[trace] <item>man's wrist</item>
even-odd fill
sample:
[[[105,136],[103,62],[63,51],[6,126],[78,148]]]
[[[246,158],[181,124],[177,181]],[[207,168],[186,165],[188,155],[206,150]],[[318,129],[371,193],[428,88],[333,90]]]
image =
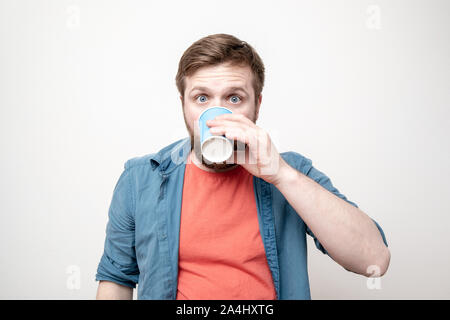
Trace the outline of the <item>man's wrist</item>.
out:
[[[296,177],[297,177],[299,172],[293,168],[285,161],[280,156],[280,162],[277,174],[272,184],[279,189],[285,186],[286,186],[290,185],[292,181],[294,181]]]

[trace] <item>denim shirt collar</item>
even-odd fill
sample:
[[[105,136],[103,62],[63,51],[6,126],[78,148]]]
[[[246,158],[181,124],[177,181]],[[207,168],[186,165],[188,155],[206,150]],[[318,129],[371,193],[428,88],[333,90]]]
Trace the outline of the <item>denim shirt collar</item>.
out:
[[[191,149],[191,144],[190,137],[186,137],[175,142],[169,145],[158,151],[158,152],[151,156],[149,160],[153,170],[157,169],[163,174],[168,174],[179,165],[186,162],[188,156]]]

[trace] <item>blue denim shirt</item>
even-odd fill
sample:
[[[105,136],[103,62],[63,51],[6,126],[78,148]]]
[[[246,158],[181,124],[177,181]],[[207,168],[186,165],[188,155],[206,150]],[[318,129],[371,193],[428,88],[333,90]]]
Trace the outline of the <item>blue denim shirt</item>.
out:
[[[155,153],[133,158],[127,161],[115,187],[108,213],[104,251],[97,269],[96,280],[106,280],[134,288],[138,288],[137,299],[176,299],[177,289],[180,218],[185,167],[191,145],[189,137],[175,142]],[[257,206],[259,228],[278,299],[310,299],[310,291],[307,266],[307,246],[306,233],[313,237],[316,247],[325,254],[329,254],[280,192],[272,185],[257,177],[253,177],[255,198]],[[295,152],[285,152],[280,155],[291,166],[311,178],[337,196],[357,207],[335,188],[327,176],[313,167],[311,160]],[[383,231],[376,221],[372,219],[379,230],[386,246],[387,242]]]

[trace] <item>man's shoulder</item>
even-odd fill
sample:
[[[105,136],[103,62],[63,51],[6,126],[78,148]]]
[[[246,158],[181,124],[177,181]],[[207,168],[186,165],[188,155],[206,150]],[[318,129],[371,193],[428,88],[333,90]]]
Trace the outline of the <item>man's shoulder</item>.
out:
[[[147,154],[133,157],[129,159],[124,163],[124,167],[126,170],[129,169],[139,166],[150,166],[150,160],[157,154],[155,153],[149,153]]]
[[[159,164],[160,163],[169,157],[171,157],[172,152],[177,151],[184,146],[189,145],[190,147],[189,138],[184,138],[173,142],[161,148],[159,151],[138,156],[133,157],[127,160],[124,165],[124,169],[129,169],[142,166],[147,166],[153,169],[155,163]]]
[[[286,151],[288,152],[284,152],[280,153],[280,154],[285,161],[291,166],[296,169],[306,174],[312,166],[312,160],[297,152],[293,151]]]

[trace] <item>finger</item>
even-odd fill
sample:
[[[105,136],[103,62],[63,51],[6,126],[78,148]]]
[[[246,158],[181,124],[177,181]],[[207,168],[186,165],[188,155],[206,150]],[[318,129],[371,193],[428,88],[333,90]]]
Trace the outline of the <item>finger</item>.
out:
[[[210,130],[211,134],[216,135],[225,135],[239,131],[240,132],[244,130],[240,127],[236,126],[218,126],[216,127],[211,127]]]
[[[244,132],[240,130],[231,130],[225,134],[228,139],[229,139],[241,142],[245,145],[245,148],[236,152],[239,163],[253,165],[258,163],[258,159],[259,157],[257,153],[257,138],[254,133],[250,135],[248,132]]]
[[[243,123],[244,124],[251,125],[255,125],[253,121],[252,121],[242,114],[239,114],[232,113],[228,114],[223,114],[216,117],[214,118],[217,120],[229,120]]]
[[[235,140],[245,144],[249,143],[248,142],[247,136],[243,130],[233,128],[235,129],[231,129],[225,132],[225,136],[229,139],[231,140]]]
[[[210,128],[210,132],[213,134],[224,135],[228,138],[233,140],[237,140],[243,143],[248,144],[253,146],[257,140],[256,131],[251,129],[245,128],[238,126],[219,126]]]
[[[242,129],[243,130],[248,130],[253,127],[246,124],[239,122],[227,120],[212,120],[214,121],[206,124],[210,126],[210,129],[216,127],[237,127]]]

